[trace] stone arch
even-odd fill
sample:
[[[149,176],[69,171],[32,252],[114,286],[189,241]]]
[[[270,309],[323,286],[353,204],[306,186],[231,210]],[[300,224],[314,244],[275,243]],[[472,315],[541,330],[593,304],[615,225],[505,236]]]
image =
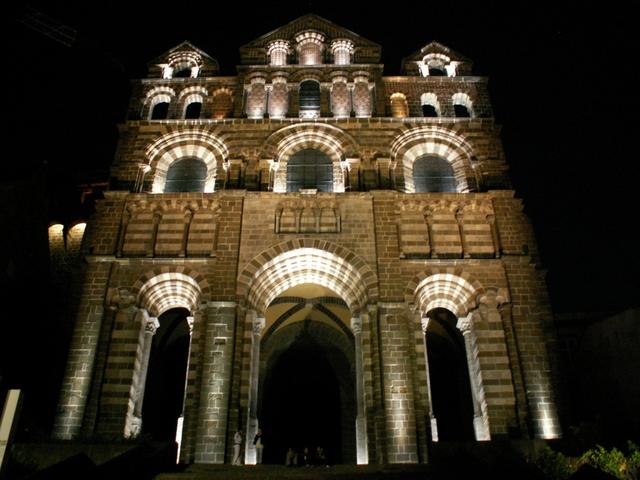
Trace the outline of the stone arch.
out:
[[[391,154],[396,163],[398,171],[396,175],[396,185],[399,190],[409,193],[415,193],[415,186],[413,180],[413,164],[420,157],[426,155],[438,156],[448,161],[453,169],[458,193],[465,193],[476,190],[475,181],[469,181],[476,178],[471,165],[473,155],[473,148],[461,133],[438,126],[423,126],[407,129],[393,140],[390,149]]]
[[[455,109],[456,106],[460,106],[465,108],[467,113],[466,117],[474,117],[473,102],[470,96],[466,93],[460,92],[456,92],[452,97],[452,103]],[[456,111],[455,117],[464,117],[464,115],[458,115]]]
[[[155,87],[147,92],[143,101],[141,116],[144,119],[151,119],[154,107],[160,103],[166,103],[170,104],[176,95],[175,91],[169,87]]]
[[[148,311],[151,316],[157,317],[170,309],[180,307],[185,308],[193,313],[199,304],[210,296],[210,287],[203,275],[196,271],[185,267],[159,267],[140,276],[133,286],[132,292],[137,300],[138,305]]]
[[[376,301],[378,296],[377,276],[362,258],[345,248],[333,243],[316,239],[296,239],[272,246],[258,255],[246,265],[239,275],[237,295],[261,316],[272,300],[280,294],[293,286],[304,283],[314,283],[322,285],[341,295],[354,315],[363,309],[367,303]]]
[[[436,94],[432,92],[426,92],[421,95],[420,100],[423,114],[425,117],[425,108],[426,106],[434,108],[433,109],[436,117],[441,116],[441,107],[438,98]]]
[[[286,182],[287,162],[291,156],[301,150],[308,149],[316,149],[326,154],[331,158],[333,165],[334,192],[344,192],[344,170],[343,162],[349,157],[356,155],[358,148],[356,141],[344,131],[334,126],[314,123],[302,123],[281,128],[268,137],[263,146],[262,153],[262,158],[273,159],[275,174],[273,190],[277,192],[286,192]]]
[[[454,269],[438,268],[416,275],[408,285],[405,295],[407,302],[414,304],[421,317],[423,332],[426,336],[428,327],[431,322],[430,316],[435,309],[445,309],[458,319],[455,326],[463,338],[473,406],[473,427],[476,441],[486,441],[491,439],[490,421],[481,365],[476,323],[479,318],[477,307],[480,299],[486,296],[487,292],[483,285],[468,272],[459,267]],[[437,420],[431,415],[431,422],[433,439],[437,441]],[[431,390],[427,372],[427,386],[429,398],[433,397]],[[425,359],[429,355],[425,336]]]
[[[215,181],[219,171],[223,169],[223,164],[228,155],[228,150],[223,140],[213,133],[194,129],[182,130],[166,134],[146,147],[146,155],[149,164],[154,171],[152,187],[152,193],[163,193],[166,180],[167,171],[171,163],[177,160],[192,157],[202,160],[207,166],[207,176],[205,182],[204,192],[213,192],[215,188]]]
[[[420,313],[424,316],[431,310],[435,308],[444,308],[450,311],[456,316],[461,317],[466,315],[477,306],[478,299],[486,294],[486,288],[467,271],[460,268],[447,268],[443,267],[424,271],[414,276],[405,289],[405,301],[409,304],[413,304]]]
[[[192,103],[198,103],[202,104],[202,109],[204,109],[205,98],[208,97],[208,93],[207,89],[201,86],[192,86],[184,89],[179,93],[178,98],[181,118],[185,118],[186,113],[188,106]]]
[[[189,77],[194,78],[198,77],[202,66],[202,57],[197,52],[193,51],[182,50],[172,53],[168,58],[168,63],[163,73],[163,77],[167,79],[173,78],[183,70],[187,70],[189,74]]]

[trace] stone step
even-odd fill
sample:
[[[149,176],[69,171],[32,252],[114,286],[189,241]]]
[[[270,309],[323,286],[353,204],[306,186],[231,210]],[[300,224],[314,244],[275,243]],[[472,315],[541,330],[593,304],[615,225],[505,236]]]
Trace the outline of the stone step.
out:
[[[413,480],[435,478],[428,474],[429,466],[425,465],[369,465],[365,466],[347,465],[337,465],[326,467],[301,467],[293,468],[275,465],[241,466],[217,465],[189,465],[184,471],[165,473],[155,476],[156,480],[311,480],[349,480],[353,479],[374,480]]]

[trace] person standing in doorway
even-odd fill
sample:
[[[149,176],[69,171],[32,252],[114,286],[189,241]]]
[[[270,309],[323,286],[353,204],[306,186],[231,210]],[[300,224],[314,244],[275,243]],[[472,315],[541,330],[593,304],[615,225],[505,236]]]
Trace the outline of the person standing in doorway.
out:
[[[262,432],[260,428],[257,431],[255,437],[254,435],[253,443],[255,447],[256,451],[256,464],[261,464],[262,462],[263,451],[264,445],[262,441]]]
[[[241,431],[237,430],[234,435],[234,448],[233,465],[242,465],[241,456],[241,448],[243,439]]]

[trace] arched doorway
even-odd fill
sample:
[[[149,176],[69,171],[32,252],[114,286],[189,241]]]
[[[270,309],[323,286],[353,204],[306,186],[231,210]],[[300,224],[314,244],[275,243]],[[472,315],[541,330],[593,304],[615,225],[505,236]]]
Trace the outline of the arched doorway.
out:
[[[464,340],[456,325],[457,319],[451,312],[443,308],[435,308],[428,313],[429,323],[426,333],[426,344],[430,382],[431,398],[433,413],[437,422],[437,436],[439,441],[465,441],[474,439],[474,413],[469,373]]]
[[[190,314],[186,308],[172,308],[158,317],[159,326],[153,338],[148,368],[142,412],[142,430],[144,434],[148,434],[156,440],[171,441],[176,440],[176,431],[178,419],[182,413],[184,399],[187,363],[190,343],[190,336],[187,318]]]
[[[351,314],[343,299],[327,288],[312,284],[302,284],[288,290],[273,300],[265,314],[267,326],[262,340],[258,415],[265,445],[263,462],[268,463],[284,464],[287,449],[292,448],[301,453],[306,446],[313,455],[317,447],[323,447],[329,463],[356,463],[356,440],[355,435],[356,401],[354,361],[354,339],[348,326]]]

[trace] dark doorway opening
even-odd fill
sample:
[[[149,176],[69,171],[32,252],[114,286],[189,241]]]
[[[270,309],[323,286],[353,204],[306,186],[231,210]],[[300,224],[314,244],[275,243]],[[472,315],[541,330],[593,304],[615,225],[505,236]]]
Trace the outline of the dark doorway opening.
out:
[[[175,441],[177,421],[183,409],[187,361],[189,349],[189,327],[186,319],[190,314],[188,310],[183,308],[175,308],[166,312],[159,317],[160,326],[157,330],[153,340],[151,351],[142,412],[143,426],[143,433],[148,434],[156,440],[167,441]]]
[[[457,319],[450,311],[443,309],[436,309],[428,314],[431,320],[427,334],[427,346],[433,410],[437,421],[439,441],[466,441],[475,439],[473,424],[473,408],[468,368],[463,336],[456,326]]]
[[[339,379],[328,356],[340,354],[323,348],[309,335],[303,334],[285,351],[271,362],[264,382],[262,407],[259,415],[265,447],[263,463],[283,464],[289,446],[300,452],[306,447],[313,453],[319,445],[323,447],[329,463],[340,463],[344,462],[342,439],[345,429],[350,430],[348,425],[343,425],[346,419],[341,407],[351,411],[352,405],[341,405],[341,396]]]

